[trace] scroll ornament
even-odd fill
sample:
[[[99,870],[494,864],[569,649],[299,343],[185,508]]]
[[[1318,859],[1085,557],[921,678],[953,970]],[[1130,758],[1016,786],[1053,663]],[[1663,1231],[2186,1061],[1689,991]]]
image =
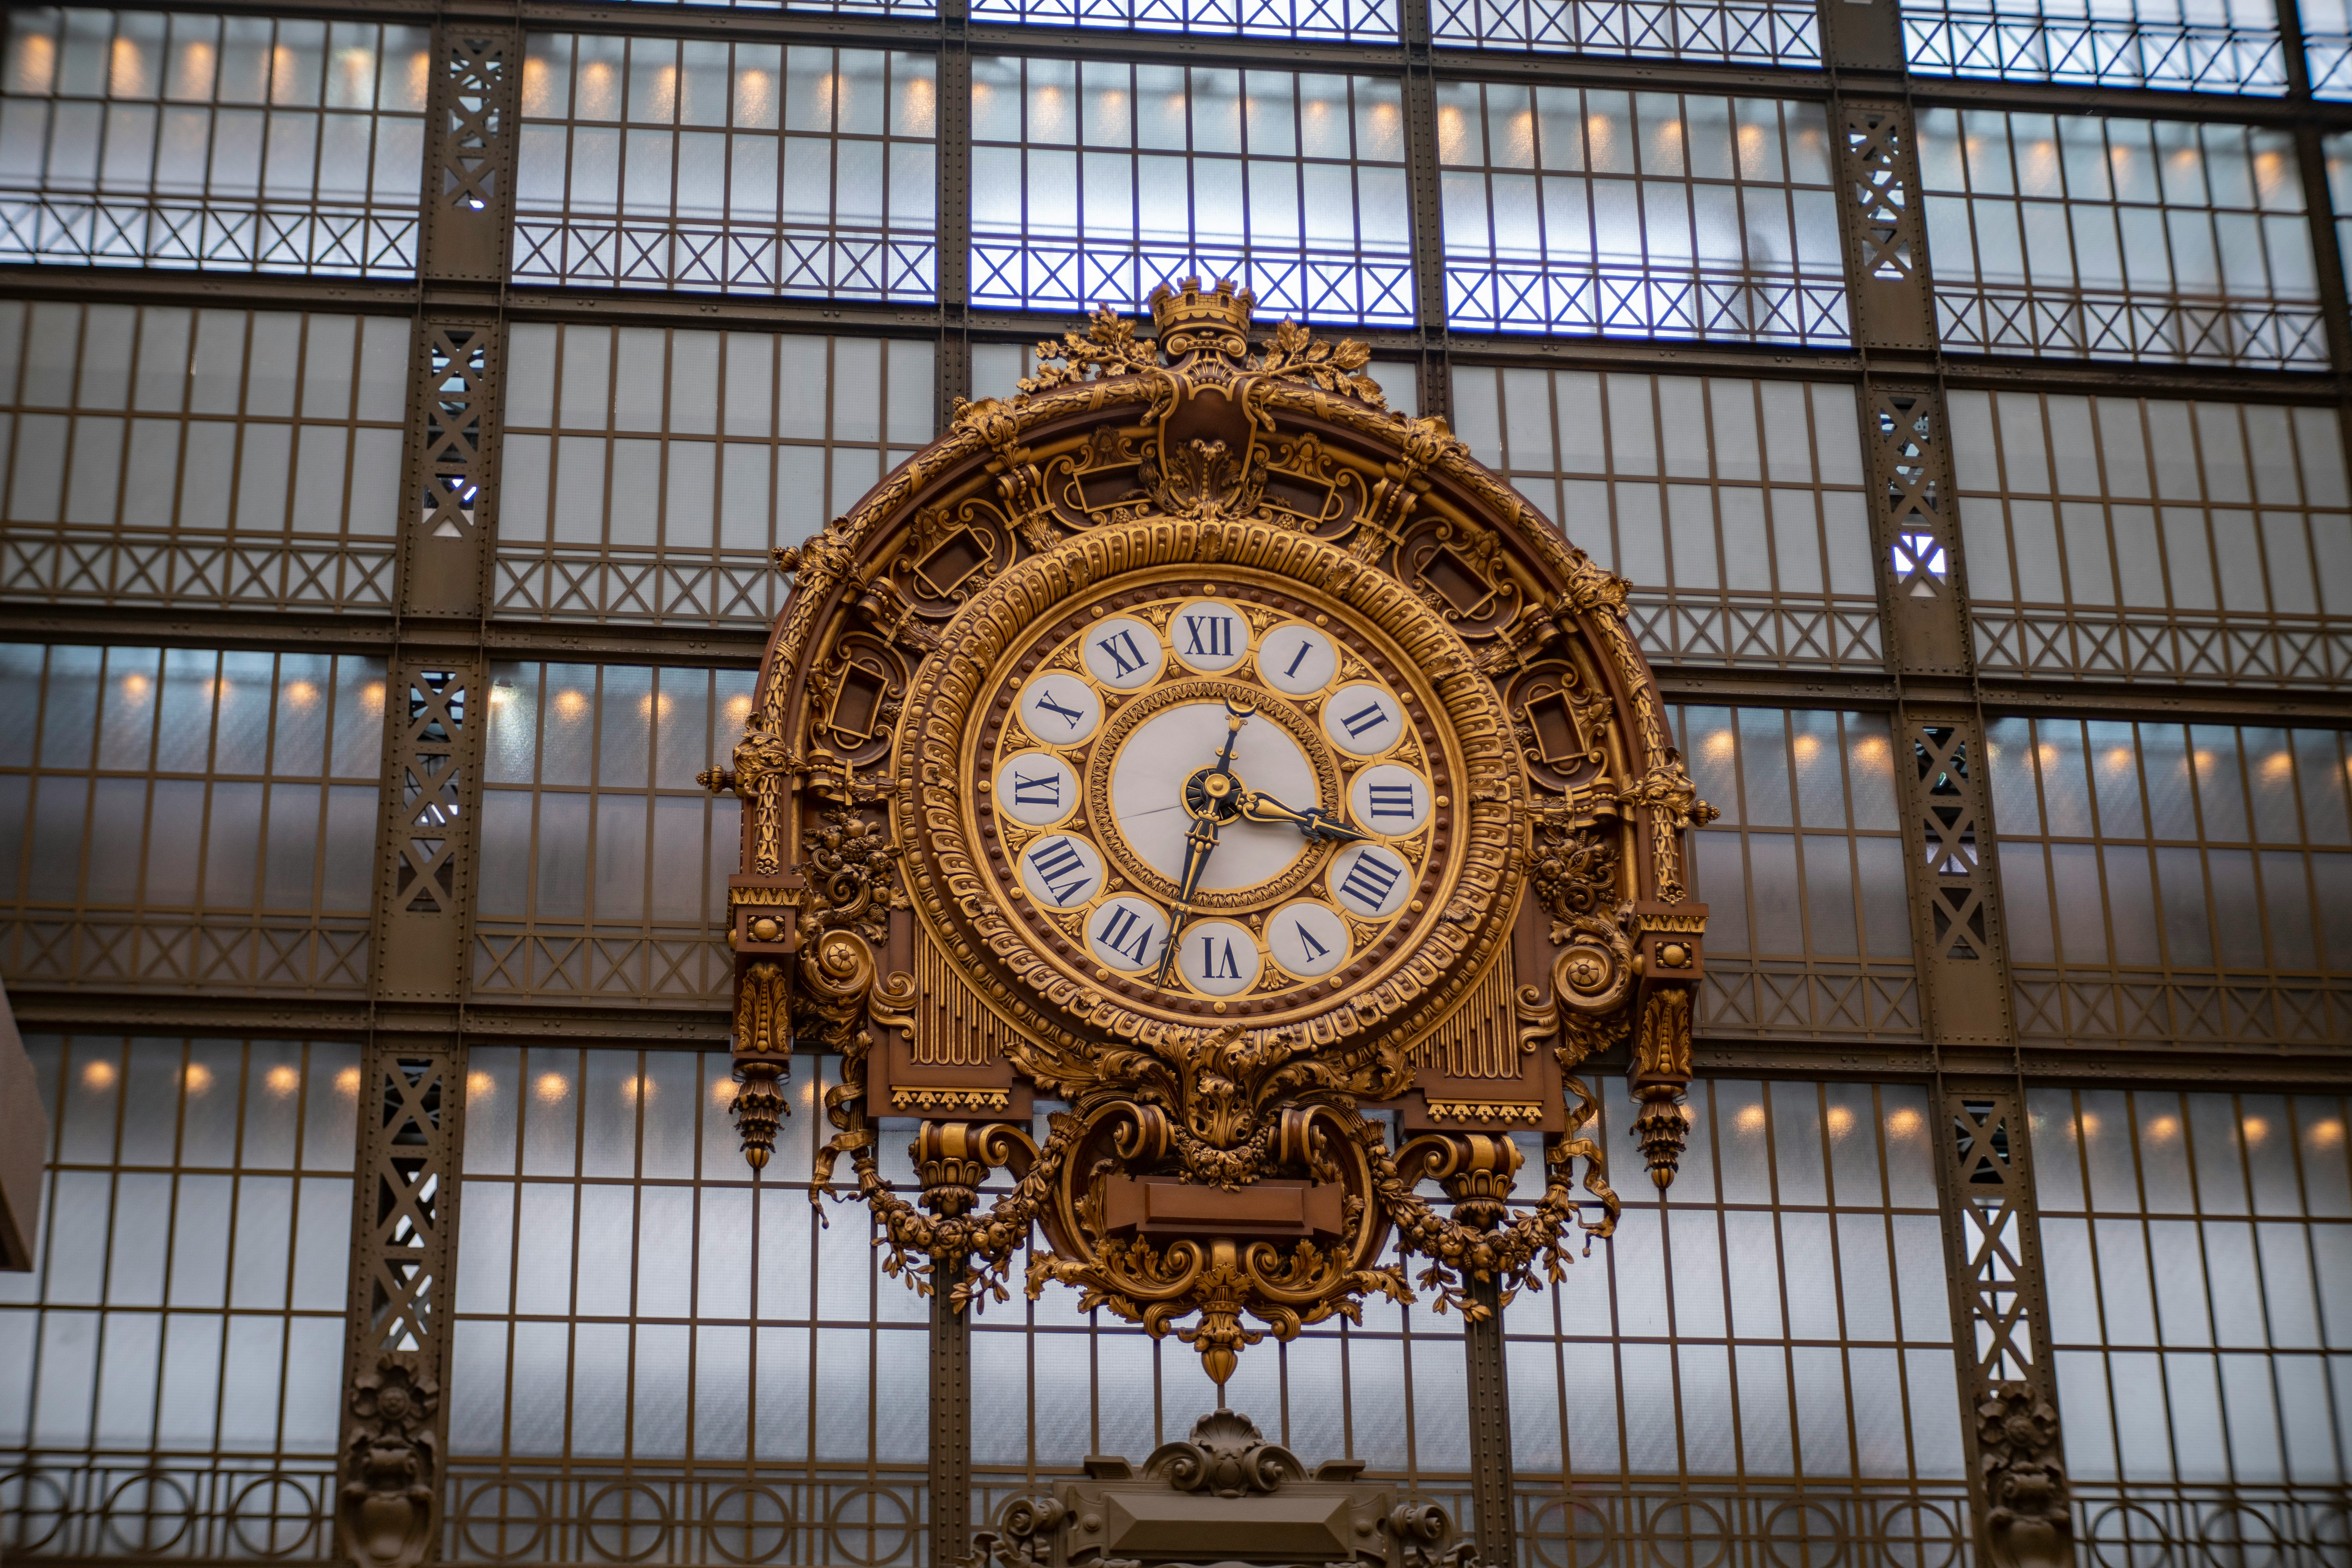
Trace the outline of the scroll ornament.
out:
[[[375,1365],[356,1377],[349,1403],[353,1423],[347,1447],[345,1475],[337,1511],[344,1551],[360,1568],[414,1568],[426,1560],[436,1527],[435,1500],[439,1479],[435,1428],[439,1390],[432,1376],[418,1371],[412,1352],[383,1352]]]

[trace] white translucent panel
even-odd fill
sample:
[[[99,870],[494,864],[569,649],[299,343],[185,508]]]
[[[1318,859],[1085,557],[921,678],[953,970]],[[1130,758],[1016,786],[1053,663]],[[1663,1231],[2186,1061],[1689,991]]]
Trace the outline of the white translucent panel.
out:
[[[1438,41],[1499,50],[1521,49],[1796,66],[1814,65],[1820,60],[1819,18],[1815,11],[1780,0],[1677,0],[1634,16],[1611,4],[1575,0],[1566,5],[1538,4],[1533,0],[1442,0],[1431,16],[1433,33]]]
[[[1442,88],[1438,119],[1451,319],[1457,327],[1838,343],[1846,334],[1843,270],[1829,177],[1827,125],[1819,105],[1801,102],[1451,82]]]
[[[499,606],[502,614],[764,625],[781,601],[780,584],[765,561],[771,548],[795,544],[849,505],[931,435],[937,405],[932,341],[706,331],[519,325],[513,331],[500,513]],[[649,570],[669,587],[657,595],[644,591]]]
[[[1937,110],[1919,113],[1918,147],[1946,347],[2000,352],[2288,366],[2324,362],[2309,235],[2291,133],[2257,126]]]
[[[185,16],[166,18],[135,13],[20,9],[11,14],[7,47],[11,68],[0,100],[0,198],[11,205],[1,260],[396,277],[415,271],[424,88],[432,65],[427,28],[365,24]]]
[[[1254,293],[1259,315],[1402,324],[1412,320],[1412,267],[1402,165],[1400,84],[1392,79],[989,58],[973,62],[974,203],[971,217],[973,303],[1034,309],[1085,309],[1100,302],[1137,311],[1161,282],[1230,278]]]
[[[925,299],[932,292],[937,63],[926,53],[697,43],[532,33],[524,62],[513,273],[519,279],[709,290]]]
[[[2340,434],[2330,411],[2271,405],[1955,392],[1949,407],[1980,659],[1990,666],[2193,680],[2260,673],[2266,681],[2336,683],[2352,674],[2333,660],[2282,658],[2284,648],[2307,646],[2308,631],[2352,612],[2352,514],[2343,510],[2346,482]],[[2205,630],[2217,616],[2240,627],[2225,644]],[[2028,605],[2063,607],[2055,621],[2021,607]]]

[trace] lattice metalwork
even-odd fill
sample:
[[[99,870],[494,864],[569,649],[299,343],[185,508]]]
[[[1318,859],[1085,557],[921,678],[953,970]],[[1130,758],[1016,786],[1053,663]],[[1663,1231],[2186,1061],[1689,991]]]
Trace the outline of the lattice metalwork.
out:
[[[1402,325],[1415,319],[1400,84],[1392,79],[980,57],[972,62],[971,300],[977,306],[1083,310],[1097,303],[1139,310],[1160,283],[1187,277],[1230,278],[1255,292],[1260,319],[1304,318]]]
[[[377,277],[415,270],[429,32],[426,28],[260,17],[43,8],[11,12],[0,123],[0,262],[244,269]]]
[[[381,662],[348,656],[57,647],[0,643],[0,918],[6,929],[0,962],[13,987],[296,994],[349,994],[364,988],[369,955],[368,920],[384,678]]]
[[[2037,1089],[2027,1096],[2039,1157],[2040,1237],[2048,1262],[2050,1331],[2067,1421],[2066,1447],[2079,1534],[2095,1559],[2269,1552],[2278,1561],[2324,1563],[2343,1553],[2347,1459],[2341,1421],[2351,1342],[2342,1322],[2352,1200],[2345,1163],[2346,1103],[2338,1096]]]
[[[1569,538],[1632,584],[1627,617],[1649,657],[1706,664],[1880,668],[1884,647],[1871,553],[1868,501],[1851,387],[1829,384],[1459,367],[1454,376],[1454,422],[1475,453],[1553,516]]]
[[[1847,340],[1847,307],[1830,132],[1822,106],[1807,102],[1451,82],[1439,84],[1436,132],[1443,178],[1448,310],[1454,327],[1819,343]]]
[[[2130,87],[2281,95],[2288,86],[2275,11],[2261,0],[2231,0],[2222,5],[2183,5],[2180,0],[2133,0],[2090,14],[2087,6],[2026,0],[1964,0],[1959,4],[1908,4],[1902,10],[1909,68],[1917,73],[2111,87]]]
[[[2338,1046],[2352,1025],[2352,837],[2342,736],[2335,731],[2005,718],[1988,727],[2019,1031],[2022,1038],[2087,1046],[2132,1041]]]
[[[1690,856],[1699,900],[1709,905],[1707,974],[1697,1025],[1711,1038],[1917,1039],[1921,1008],[1906,903],[1904,851],[1892,737],[1882,716],[1860,712],[1690,707],[1674,710],[1673,721],[1700,795],[1722,813],[1719,822],[1692,836]]]
[[[378,1564],[421,1561],[436,1530],[450,1363],[448,1319],[457,1202],[456,1173],[463,1118],[464,1048],[376,1039],[362,1058],[360,1182],[350,1260],[341,1484],[337,1497],[337,1554]]]
[[[388,737],[377,914],[375,994],[388,999],[447,1000],[458,995],[460,938],[470,913],[475,862],[471,847],[480,744],[474,710],[478,675],[458,660],[405,660],[395,672],[397,729]]]
[[[854,503],[933,433],[936,348],[930,341],[519,324],[509,330],[513,384],[504,402],[496,607],[504,616],[764,626],[782,604],[785,584],[772,569],[770,550],[797,545]]]
[[[494,664],[479,832],[482,882],[469,966],[477,1002],[548,996],[703,1004],[724,990],[734,972],[724,937],[726,883],[739,858],[739,803],[731,795],[713,798],[695,775],[724,760],[751,711],[752,672],[534,664]]]
[[[932,297],[935,248],[936,59],[920,53],[533,33],[524,65],[512,276],[520,280],[900,300]]]
[[[0,1277],[0,1544],[14,1556],[219,1560],[236,1557],[310,1560],[327,1556],[343,1296],[351,1221],[358,1050],[348,1045],[272,1040],[81,1037],[27,1039],[50,1129],[40,1258],[35,1273]]]
[[[491,405],[489,383],[495,363],[495,327],[488,323],[427,321],[423,372],[425,393],[419,401],[423,424],[417,458],[422,533],[436,539],[470,540],[478,522],[477,505],[485,475],[485,416]]]
[[[1968,671],[1967,642],[1956,563],[1958,529],[1953,498],[1949,426],[1943,396],[1934,384],[1888,383],[1874,379],[1864,386],[1865,421],[1876,514],[1877,545],[1885,572],[1885,612],[1896,658],[1905,668],[1925,674],[1962,675]]]
[[[1973,1433],[1983,1543],[1996,1562],[2064,1560],[2071,1534],[2064,1457],[2050,1345],[2041,1238],[2036,1224],[2029,1135],[2020,1095],[2004,1089],[1942,1095],[1941,1141],[1949,1201],[1947,1222],[1959,1306],[1971,1332],[1957,1346],[1962,1390]]]
[[[970,9],[973,20],[1157,32],[1161,31],[1377,43],[1394,41],[1398,36],[1397,0],[976,0]]]
[[[1819,19],[1815,8],[1776,0],[1439,0],[1432,23],[1436,42],[1502,50],[1510,48],[1792,66],[1817,66],[1821,58]]]
[[[2352,6],[2344,0],[2298,0],[2306,72],[2313,96],[2323,99],[2352,98]],[[2340,214],[2346,210],[2341,202],[2335,208]]]
[[[56,603],[323,609],[372,609],[389,604],[409,323],[399,318],[148,306],[5,301],[0,306],[0,444],[5,454],[0,597]]]
[[[1916,718],[1908,735],[1913,757],[1914,806],[1923,846],[1927,884],[1922,890],[1928,911],[1927,933],[1934,957],[1945,963],[1991,965],[1999,962],[1998,932],[1990,916],[1994,883],[1987,850],[1983,754],[1967,721]]]
[[[1941,336],[1947,349],[2282,367],[2326,364],[2327,356],[2292,133],[2251,126],[1933,109],[1918,114],[1919,147]]]
[[[1988,668],[2100,679],[2257,685],[2337,686],[2352,675],[2352,490],[2347,488],[2341,426],[2335,408],[2006,393],[1953,393],[1951,405],[1978,659]]]
[[[491,282],[504,276],[514,184],[518,67],[522,54],[520,34],[489,28],[449,26],[439,35],[430,110],[431,135],[427,148],[425,273],[433,281]]]

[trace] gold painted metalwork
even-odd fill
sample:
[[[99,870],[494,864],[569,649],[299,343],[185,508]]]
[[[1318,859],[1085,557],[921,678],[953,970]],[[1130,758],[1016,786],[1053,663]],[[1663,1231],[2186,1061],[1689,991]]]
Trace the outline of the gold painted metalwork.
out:
[[[755,1076],[772,1056],[746,1046],[802,1036],[840,1052],[813,1202],[844,1159],[881,1227],[887,1268],[960,1309],[1006,1295],[1009,1260],[1036,1232],[1025,1288],[1070,1284],[1094,1307],[1195,1345],[1220,1384],[1249,1344],[1420,1289],[1482,1321],[1519,1288],[1561,1278],[1571,1237],[1610,1235],[1619,1205],[1586,1130],[1599,1107],[1572,1072],[1591,1054],[1633,1037],[1639,1140],[1662,1186],[1676,1157],[1706,910],[1686,901],[1680,834],[1711,816],[1666,739],[1663,704],[1624,620],[1625,585],[1576,550],[1434,419],[1409,419],[1382,407],[1364,349],[1283,324],[1252,353],[1248,292],[1192,283],[1154,295],[1155,339],[1108,311],[1039,353],[1018,397],[960,405],[951,429],[778,564],[794,575],[735,767],[707,781],[744,798],[744,873],[734,880],[740,1068]],[[1348,961],[1326,977],[1276,973],[1221,997],[1097,966],[1073,915],[1024,895],[1013,862],[1045,832],[1081,833],[1104,857],[1102,889],[1170,900],[1166,879],[1121,846],[1105,790],[1118,740],[1175,702],[1230,698],[1291,735],[1335,812],[1363,763],[1324,742],[1313,694],[1282,699],[1245,663],[1213,676],[1175,667],[1139,691],[1092,682],[1092,737],[1056,750],[1082,783],[1064,826],[1041,829],[997,813],[989,784],[1002,760],[1040,750],[1013,699],[1043,669],[1087,679],[1076,637],[1112,613],[1158,626],[1190,595],[1232,603],[1258,638],[1277,624],[1312,623],[1339,650],[1341,679],[1375,680],[1406,717],[1396,756],[1430,781],[1433,816],[1385,845],[1413,877],[1408,900],[1373,921],[1347,916]],[[1274,885],[1200,898],[1202,912],[1262,933],[1267,910],[1311,891],[1336,851],[1312,834]],[[915,1118],[913,1197],[879,1174],[879,1117]],[[1512,1129],[1542,1136],[1541,1191],[1517,1210],[1504,1203],[1523,1154]],[[747,1082],[738,1112],[755,1160],[773,1138]],[[1062,1101],[1039,1133],[1023,1123],[1033,1092]],[[1401,1110],[1405,1141],[1393,1151],[1372,1106]],[[983,1207],[980,1192],[995,1168],[1013,1186]]]

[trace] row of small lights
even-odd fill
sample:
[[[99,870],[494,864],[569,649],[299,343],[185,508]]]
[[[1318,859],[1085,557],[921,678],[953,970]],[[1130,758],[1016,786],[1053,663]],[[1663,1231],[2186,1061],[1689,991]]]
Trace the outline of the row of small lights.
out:
[[[550,1071],[533,1080],[534,1096],[544,1104],[560,1104],[572,1094],[572,1079]],[[300,1086],[300,1070],[281,1063],[263,1074],[264,1086],[278,1098],[290,1098]],[[2333,1148],[2343,1141],[2346,1130],[2342,1120],[2331,1118],[2309,1125],[2305,1137],[2315,1148]],[[101,1060],[86,1064],[80,1077],[85,1087],[95,1093],[111,1089],[119,1075],[113,1064]],[[634,1075],[622,1079],[617,1087],[619,1099],[631,1103],[657,1097],[659,1085],[648,1078]],[[2178,1117],[2158,1114],[2142,1126],[2142,1138],[2158,1144],[2167,1143],[2181,1131]],[[188,1063],[181,1070],[181,1080],[190,1095],[206,1094],[214,1083],[214,1071],[202,1063]],[[1919,1132],[1925,1121],[1917,1110],[1906,1108],[1894,1111],[1885,1119],[1888,1131],[1900,1139]],[[1843,1138],[1853,1131],[1858,1121],[1853,1110],[1839,1105],[1827,1110],[1824,1122],[1832,1137]],[[1740,1109],[1732,1119],[1738,1131],[1751,1134],[1762,1132],[1769,1118],[1760,1103]],[[491,1074],[476,1069],[467,1076],[467,1093],[473,1100],[487,1100],[497,1095],[498,1081]],[[2271,1131],[2270,1121],[2259,1115],[2242,1115],[2238,1129],[2250,1145],[2263,1142]],[[2101,1117],[2085,1111],[2064,1121],[2068,1136],[2094,1137],[2101,1130]],[[362,1080],[358,1068],[344,1068],[336,1074],[333,1087],[343,1095],[356,1096]],[[731,1104],[739,1086],[723,1078],[711,1084],[711,1098],[719,1105]],[[1684,1106],[1685,1118],[1695,1118],[1693,1107]]]

